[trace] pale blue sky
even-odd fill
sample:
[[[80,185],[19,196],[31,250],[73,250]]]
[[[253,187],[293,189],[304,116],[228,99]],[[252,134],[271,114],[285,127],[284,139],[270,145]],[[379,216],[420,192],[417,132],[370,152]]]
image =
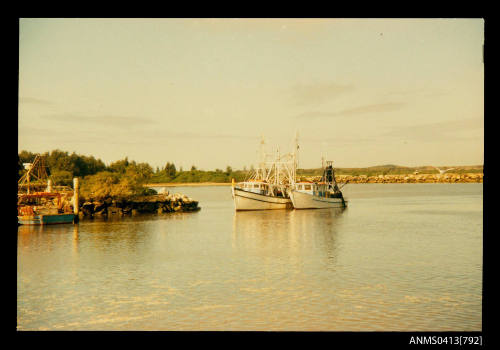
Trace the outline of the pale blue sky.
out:
[[[256,162],[260,134],[266,138],[269,153],[279,145],[282,152],[290,151],[295,130],[300,134],[300,167],[319,167],[322,153],[339,167],[353,167],[385,164],[414,165],[470,165],[483,163],[484,73],[482,58],[484,23],[482,19],[20,19],[19,55],[19,149],[41,152],[57,149],[98,157],[108,164],[124,157],[162,167],[168,160],[184,168],[194,165],[206,170],[225,167],[242,168]]]

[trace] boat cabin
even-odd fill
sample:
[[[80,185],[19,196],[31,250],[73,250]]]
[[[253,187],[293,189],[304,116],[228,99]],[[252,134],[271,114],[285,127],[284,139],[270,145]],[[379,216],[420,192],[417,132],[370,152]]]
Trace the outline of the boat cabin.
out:
[[[297,182],[294,189],[298,192],[304,193],[320,197],[329,198],[336,198],[341,196],[340,192],[336,193],[332,188],[329,188],[327,183],[323,182],[314,183],[310,182]]]
[[[55,215],[63,213],[71,213],[72,211],[66,199],[60,193],[38,192],[30,194],[24,194],[18,195],[18,215],[24,216],[25,215]]]
[[[305,193],[313,195],[314,194],[314,190],[315,184],[310,182],[299,182],[295,184],[295,190],[299,192]]]
[[[285,188],[281,186],[276,186],[265,182],[255,181],[247,181],[245,182],[241,182],[236,185],[236,187],[245,191],[254,193],[262,195],[273,196],[277,197],[288,198],[288,194]]]
[[[258,182],[250,181],[248,182],[244,182],[238,183],[238,187],[246,191],[259,194],[267,194],[268,190],[268,184],[263,182]]]

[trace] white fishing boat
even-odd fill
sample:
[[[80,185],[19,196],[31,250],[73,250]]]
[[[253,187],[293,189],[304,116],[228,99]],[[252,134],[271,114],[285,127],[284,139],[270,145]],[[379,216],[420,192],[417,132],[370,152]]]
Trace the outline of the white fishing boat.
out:
[[[322,178],[320,182],[311,182],[307,181],[295,182],[291,189],[289,194],[295,209],[314,209],[327,208],[344,207],[348,204],[344,198],[342,193],[336,182],[333,166],[333,162],[328,161],[323,174]]]
[[[250,180],[233,185],[232,192],[236,210],[258,210],[281,209],[293,209],[291,200],[286,191],[283,191],[263,181],[254,180]]]
[[[278,148],[275,158],[270,161],[267,160],[268,156],[263,151],[264,140],[261,141],[261,160],[259,166],[250,176],[246,181],[235,183],[233,178],[232,189],[232,194],[236,211],[247,210],[293,209],[292,201],[289,196],[289,189],[295,178],[295,153],[288,154],[281,156]]]

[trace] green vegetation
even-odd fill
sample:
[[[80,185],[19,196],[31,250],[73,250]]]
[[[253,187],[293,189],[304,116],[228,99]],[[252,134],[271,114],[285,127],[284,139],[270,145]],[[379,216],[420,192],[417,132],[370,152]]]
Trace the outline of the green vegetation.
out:
[[[189,171],[175,171],[175,165],[168,163],[167,164],[164,169],[153,174],[149,180],[150,183],[194,183],[205,182],[226,183],[230,182],[233,178],[237,181],[243,181],[247,176],[249,172],[240,170],[234,171],[229,165],[225,171],[218,169],[214,171],[207,171],[199,170],[193,165]]]
[[[41,154],[44,158],[47,172],[54,185],[71,186],[74,177],[81,177],[80,197],[84,200],[102,200],[107,198],[118,199],[129,196],[151,194],[153,191],[141,186],[145,183],[190,183],[206,182],[229,183],[233,178],[237,181],[243,181],[248,175],[248,171],[233,170],[229,165],[225,171],[218,169],[214,171],[205,171],[197,169],[194,165],[187,171],[183,171],[182,168],[178,171],[173,163],[167,162],[164,168],[155,170],[147,163],[138,163],[134,161],[129,161],[127,157],[121,160],[116,161],[107,166],[99,159],[66,152],[58,150]],[[18,155],[18,179],[25,173],[23,163],[31,163],[38,154],[22,150]]]
[[[156,192],[141,185],[144,179],[136,174],[132,174],[133,170],[129,169],[124,174],[130,174],[125,176],[119,173],[106,171],[100,172],[94,175],[89,175],[83,179],[80,190],[80,196],[83,201],[101,201],[109,198],[119,200],[135,196],[142,195],[155,194]]]
[[[92,156],[89,157],[76,154],[76,153],[68,154],[70,153],[59,150],[55,150],[51,152],[47,152],[40,154],[30,152],[22,150],[18,155],[18,177],[21,177],[25,171],[22,163],[32,163],[36,155],[42,155],[45,159],[45,164],[47,167],[47,173],[55,184],[71,186],[73,177],[83,177],[97,173],[106,170],[106,166],[100,159],[96,159]]]
[[[100,159],[96,159],[92,156],[84,156],[59,150],[43,153],[48,174],[54,185],[72,186],[72,181],[74,177],[82,178],[80,191],[82,199],[88,199],[101,200],[107,198],[119,198],[129,196],[151,194],[151,191],[142,186],[145,183],[195,183],[204,182],[229,183],[234,178],[237,182],[245,180],[254,167],[249,170],[234,170],[228,165],[225,170],[206,171],[197,169],[194,165],[188,170],[177,169],[173,163],[167,162],[163,169],[158,168],[154,169],[147,163],[138,163],[134,161],[129,161],[127,157],[121,160],[116,161],[107,166]],[[424,174],[433,174],[438,172],[433,166],[411,167],[406,167],[389,164],[364,168],[336,168],[336,175],[368,175],[366,176],[412,174],[416,172]],[[25,173],[23,163],[32,162],[37,154],[23,150],[18,155],[18,179]],[[471,166],[454,167],[453,173],[483,173],[483,165]],[[322,176],[322,168],[314,169],[298,169],[296,174],[300,177],[315,176]]]

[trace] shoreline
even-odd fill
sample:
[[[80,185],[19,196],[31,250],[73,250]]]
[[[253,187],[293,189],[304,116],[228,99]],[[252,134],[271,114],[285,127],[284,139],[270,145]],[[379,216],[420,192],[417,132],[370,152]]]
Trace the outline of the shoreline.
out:
[[[197,183],[152,183],[144,184],[145,187],[186,187],[205,186],[229,186],[232,184],[230,183],[226,183],[206,182],[199,182]]]
[[[445,175],[433,174],[415,174],[393,175],[376,175],[372,176],[360,175],[356,176],[352,175],[337,175],[336,178],[339,183],[344,183],[346,182],[351,184],[358,183],[483,183],[484,174],[480,173],[474,173],[456,174],[450,173]],[[198,183],[152,183],[144,184],[145,187],[186,187],[209,186],[231,186],[231,183],[200,182]],[[319,177],[302,177],[308,181],[315,180],[319,180]]]
[[[375,175],[371,176],[361,175],[356,176],[350,175],[337,175],[336,177],[338,182],[351,183],[482,183],[484,175],[483,173],[466,173],[460,174],[448,173],[446,174],[411,174],[389,175]]]

